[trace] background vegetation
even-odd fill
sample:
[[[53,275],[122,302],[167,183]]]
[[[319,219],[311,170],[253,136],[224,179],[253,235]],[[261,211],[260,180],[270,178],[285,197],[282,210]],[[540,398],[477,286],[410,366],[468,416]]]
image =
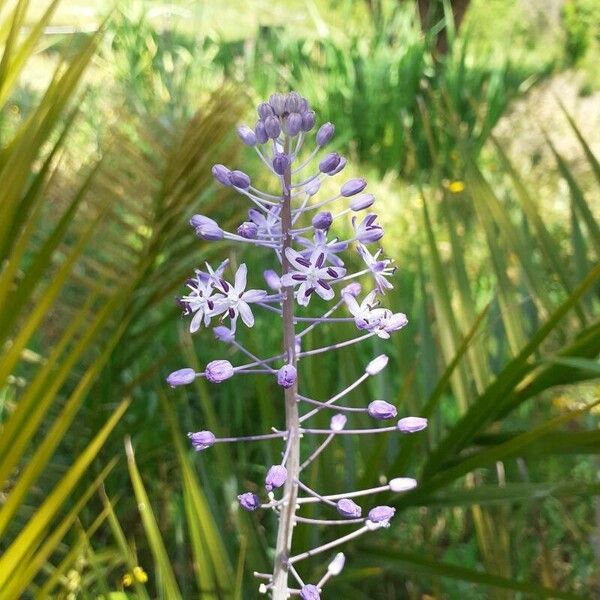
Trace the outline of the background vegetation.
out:
[[[394,527],[384,534],[348,546],[349,566],[330,586],[332,598],[590,598],[600,596],[599,464],[600,240],[599,88],[600,20],[597,3],[587,0],[432,2],[312,0],[225,2],[92,2],[4,0],[0,8],[0,600],[19,598],[256,598],[252,570],[269,568],[274,526],[268,515],[240,514],[235,495],[259,485],[277,445],[215,447],[210,456],[190,453],[183,434],[204,426],[218,432],[254,432],[278,423],[280,394],[272,382],[257,380],[255,388],[226,384],[175,391],[165,388],[164,375],[184,364],[199,366],[218,356],[209,332],[190,338],[172,300],[194,267],[224,252],[262,273],[264,256],[197,242],[186,222],[198,210],[223,222],[238,223],[244,207],[235,196],[213,185],[209,167],[215,162],[253,167],[253,157],[241,152],[232,132],[238,121],[253,120],[252,106],[272,90],[296,88],[314,104],[320,119],[337,123],[336,148],[351,157],[355,173],[368,175],[387,229],[387,251],[400,267],[388,304],[409,314],[410,326],[385,347],[396,367],[354,395],[357,406],[376,396],[395,402],[402,412],[430,417],[429,433],[419,438],[344,440],[310,472],[313,487],[330,491],[376,484],[385,474],[417,476],[421,484],[413,493],[385,499],[399,509]],[[308,394],[324,397],[353,379],[380,343],[304,364],[302,376]],[[247,342],[255,353],[273,353],[281,341],[267,319],[259,319]],[[298,544],[318,544],[329,532],[298,530]],[[325,328],[320,343],[336,335]]]

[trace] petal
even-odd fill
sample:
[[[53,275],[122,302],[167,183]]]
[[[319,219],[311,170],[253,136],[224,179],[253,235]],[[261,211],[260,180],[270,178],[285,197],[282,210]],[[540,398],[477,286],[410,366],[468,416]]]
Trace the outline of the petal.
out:
[[[299,253],[295,250],[289,247],[287,247],[285,253],[286,257],[290,263],[298,270],[303,271],[306,269],[304,257]]]
[[[322,299],[327,301],[332,299],[335,295],[334,290],[330,287],[325,288],[321,285],[317,285],[315,289],[316,292]]]
[[[235,289],[238,294],[242,293],[246,286],[247,278],[247,268],[245,263],[242,263],[239,267],[236,273],[235,278]]]
[[[240,316],[241,316],[242,320],[247,327],[252,327],[254,324],[254,317],[250,308],[246,302],[240,301],[238,304],[238,308]]]
[[[254,302],[258,302],[264,299],[267,295],[266,291],[262,290],[255,289],[251,289],[244,292],[241,296],[241,298],[244,302],[249,303]]]
[[[310,295],[306,295],[307,285],[304,281],[299,287],[296,293],[296,298],[299,305],[303,306],[307,306],[310,301]]]
[[[194,314],[194,316],[191,321],[190,326],[190,333],[194,333],[198,331],[200,328],[202,322],[202,318],[204,314],[204,310],[200,309]]]
[[[296,286],[299,282],[294,279],[293,280],[293,275],[297,273],[298,272],[294,272],[283,275],[281,278],[281,283],[282,287],[292,287]]]

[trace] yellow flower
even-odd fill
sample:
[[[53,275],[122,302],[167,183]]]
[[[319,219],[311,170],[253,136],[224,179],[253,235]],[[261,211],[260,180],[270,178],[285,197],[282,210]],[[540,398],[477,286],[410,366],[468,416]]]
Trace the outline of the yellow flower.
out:
[[[136,580],[141,583],[145,583],[149,580],[147,574],[142,567],[138,566],[135,566],[133,570],[133,574]]]
[[[450,192],[455,194],[464,191],[465,187],[465,185],[463,181],[457,180],[453,180],[455,181],[451,181],[448,185],[448,189]]]
[[[133,583],[133,578],[131,574],[130,573],[126,573],[122,578],[122,582],[124,587],[130,587]]]

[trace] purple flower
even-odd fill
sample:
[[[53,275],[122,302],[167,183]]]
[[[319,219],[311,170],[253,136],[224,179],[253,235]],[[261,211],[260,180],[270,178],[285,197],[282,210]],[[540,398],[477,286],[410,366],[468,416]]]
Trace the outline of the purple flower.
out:
[[[345,498],[338,501],[336,505],[337,510],[340,515],[346,518],[359,518],[362,513],[362,508],[350,499]]]
[[[390,311],[386,309],[378,308],[379,303],[377,299],[377,292],[374,290],[364,298],[360,304],[357,301],[352,295],[344,295],[343,298],[347,306],[354,318],[357,328],[372,331],[377,329],[382,321]]]
[[[338,432],[343,430],[347,422],[347,418],[344,414],[338,413],[331,418],[330,423],[330,428],[332,432]]]
[[[341,157],[340,161],[335,169],[328,174],[331,176],[336,175],[344,169],[347,163],[346,159],[343,157]]]
[[[249,176],[245,173],[239,170],[234,170],[229,173],[229,181],[232,186],[239,189],[245,190],[249,188],[251,183]]]
[[[255,223],[248,221],[244,221],[237,229],[237,234],[246,239],[256,239],[258,234],[258,227]]]
[[[350,180],[341,186],[340,192],[343,197],[349,197],[357,194],[363,191],[367,185],[366,179],[361,178],[356,178]]]
[[[387,366],[389,359],[386,355],[383,354],[376,357],[376,358],[369,362],[365,370],[369,375],[374,376],[380,372]]]
[[[279,291],[281,287],[280,277],[275,271],[268,269],[270,270],[265,270],[263,274],[265,281],[270,288],[275,291]]]
[[[316,116],[314,111],[310,110],[301,113],[301,130],[305,132],[310,131],[314,127],[316,120]]]
[[[284,485],[286,481],[287,477],[287,469],[282,465],[274,465],[268,470],[265,480],[265,489],[269,492]]]
[[[426,428],[428,424],[427,418],[415,417],[404,417],[398,421],[397,426],[398,430],[403,433],[412,433],[420,431]]]
[[[330,141],[334,134],[335,128],[333,124],[329,122],[327,122],[320,127],[316,135],[316,141],[318,146],[324,146]]]
[[[353,282],[342,288],[341,293],[342,297],[346,295],[350,295],[352,297],[356,298],[361,293],[362,287],[360,283],[357,282]]]
[[[206,449],[210,447],[215,444],[216,439],[213,433],[209,431],[201,431],[197,432],[191,432],[187,434],[195,451],[201,451]]]
[[[318,230],[328,230],[333,222],[333,218],[331,212],[319,212],[313,217],[312,222],[313,227]]]
[[[258,105],[257,110],[258,114],[260,118],[260,119],[264,120],[265,119],[269,116],[273,116],[274,114],[273,110],[269,103],[267,102],[262,102]]]
[[[343,267],[345,263],[336,255],[348,248],[347,242],[339,242],[336,237],[328,241],[326,232],[316,228],[312,241],[303,237],[296,238],[296,241],[305,248],[301,253],[305,258],[309,258],[316,251],[325,253],[325,262],[333,265],[337,267]]]
[[[266,132],[264,122],[259,120],[255,126],[255,134],[257,143],[261,144],[265,144],[269,138]]]
[[[255,133],[251,128],[245,125],[240,125],[237,129],[237,133],[239,137],[244,144],[248,146],[253,146],[256,144],[257,140]]]
[[[280,208],[276,206],[268,210],[266,216],[262,213],[255,209],[250,209],[248,212],[248,218],[258,226],[258,234],[267,236],[280,233],[281,229]]]
[[[205,374],[207,380],[212,383],[220,383],[230,378],[234,375],[234,369],[229,361],[221,359],[209,362],[206,367]]]
[[[393,262],[389,259],[378,260],[382,250],[379,248],[373,256],[363,244],[358,243],[357,248],[360,255],[369,270],[375,281],[376,288],[379,293],[385,293],[385,289],[393,289],[393,285],[386,278],[393,276],[397,268],[388,266]]]
[[[283,175],[290,165],[290,157],[285,153],[279,153],[274,156],[272,163],[273,169],[278,175]]]
[[[166,379],[167,383],[172,387],[187,385],[193,382],[196,377],[196,373],[194,369],[190,368],[183,368],[170,373]]]
[[[393,507],[382,505],[374,508],[369,511],[368,516],[368,520],[372,523],[383,524],[387,525],[389,521],[395,514],[395,510]]]
[[[300,596],[302,600],[320,600],[320,595],[319,588],[311,583],[307,585],[303,585],[300,592]]]
[[[292,387],[295,383],[297,379],[297,372],[295,367],[290,364],[286,364],[278,370],[277,377],[277,383],[285,389]]]
[[[352,211],[357,212],[368,208],[374,204],[375,198],[372,194],[362,194],[352,199],[350,203],[350,207]]]
[[[273,93],[269,98],[269,103],[272,109],[274,114],[278,116],[282,115],[286,108],[286,95],[279,93]]]
[[[291,137],[295,137],[299,133],[302,128],[303,122],[303,118],[300,114],[296,112],[292,112],[287,116],[285,124],[285,128],[287,132]]]
[[[380,400],[376,400],[371,402],[368,406],[368,414],[372,417],[379,420],[383,420],[397,417],[397,411],[395,407],[391,404],[385,401]]]
[[[281,131],[279,119],[275,116],[268,116],[264,121],[265,126],[265,130],[268,137],[272,139],[276,139],[279,135]]]
[[[228,328],[224,326],[218,326],[212,329],[216,339],[225,343],[232,343],[235,339],[235,333]]]
[[[212,219],[203,215],[195,214],[190,220],[190,224],[195,230],[196,235],[201,238],[208,241],[215,241],[223,239],[224,233],[217,223]]]
[[[230,171],[228,168],[221,164],[215,164],[212,168],[212,173],[214,178],[220,183],[225,186],[229,187],[231,184],[229,177]]]
[[[368,243],[372,243],[382,238],[384,233],[383,228],[376,223],[377,215],[373,213],[368,213],[358,225],[356,223],[356,216],[351,220],[355,231],[355,238],[360,242],[364,244]]]
[[[340,163],[342,157],[337,153],[330,153],[325,156],[319,163],[319,169],[321,173],[328,174],[332,174],[333,172]]]
[[[308,184],[307,184],[304,190],[308,196],[312,196],[316,194],[319,190],[321,185],[321,183],[319,179],[315,179]]]
[[[238,500],[241,507],[245,510],[251,512],[257,510],[261,506],[260,498],[256,494],[249,492],[238,495]]]
[[[284,275],[281,279],[282,285],[286,287],[299,285],[296,295],[297,302],[302,306],[307,306],[311,296],[315,291],[323,300],[331,300],[334,296],[334,291],[328,282],[344,276],[346,271],[344,268],[327,266],[325,262],[325,253],[315,250],[308,260],[291,248],[286,248],[286,255],[292,267],[297,270]]]

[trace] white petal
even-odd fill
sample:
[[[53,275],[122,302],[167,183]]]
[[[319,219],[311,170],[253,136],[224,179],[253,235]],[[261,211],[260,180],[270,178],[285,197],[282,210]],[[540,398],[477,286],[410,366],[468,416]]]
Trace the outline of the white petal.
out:
[[[307,306],[310,301],[310,296],[306,296],[305,294],[307,287],[306,282],[303,282],[299,287],[296,293],[296,298],[299,305],[303,306]]]
[[[190,332],[193,333],[197,332],[200,328],[204,311],[200,308],[194,315],[190,324]]]
[[[244,324],[248,327],[252,327],[254,324],[254,317],[250,308],[246,302],[240,301],[237,308]]]
[[[282,276],[280,282],[281,280],[281,286],[284,287],[295,287],[299,282],[291,277],[296,273],[289,273]]]
[[[245,263],[242,263],[239,267],[236,273],[235,278],[235,289],[238,294],[241,294],[244,290],[246,286],[247,278],[247,268]]]
[[[258,302],[265,298],[267,295],[266,291],[262,290],[254,289],[245,291],[241,296],[241,299],[245,302]]]
[[[315,290],[316,288],[316,293],[323,299],[328,301],[332,299],[335,295],[334,291],[330,286],[328,290],[322,287],[322,286],[317,284]]]
[[[306,267],[297,261],[298,257],[304,260],[301,254],[289,247],[287,247],[285,253],[287,258],[290,263],[297,269],[301,271],[306,270]]]

